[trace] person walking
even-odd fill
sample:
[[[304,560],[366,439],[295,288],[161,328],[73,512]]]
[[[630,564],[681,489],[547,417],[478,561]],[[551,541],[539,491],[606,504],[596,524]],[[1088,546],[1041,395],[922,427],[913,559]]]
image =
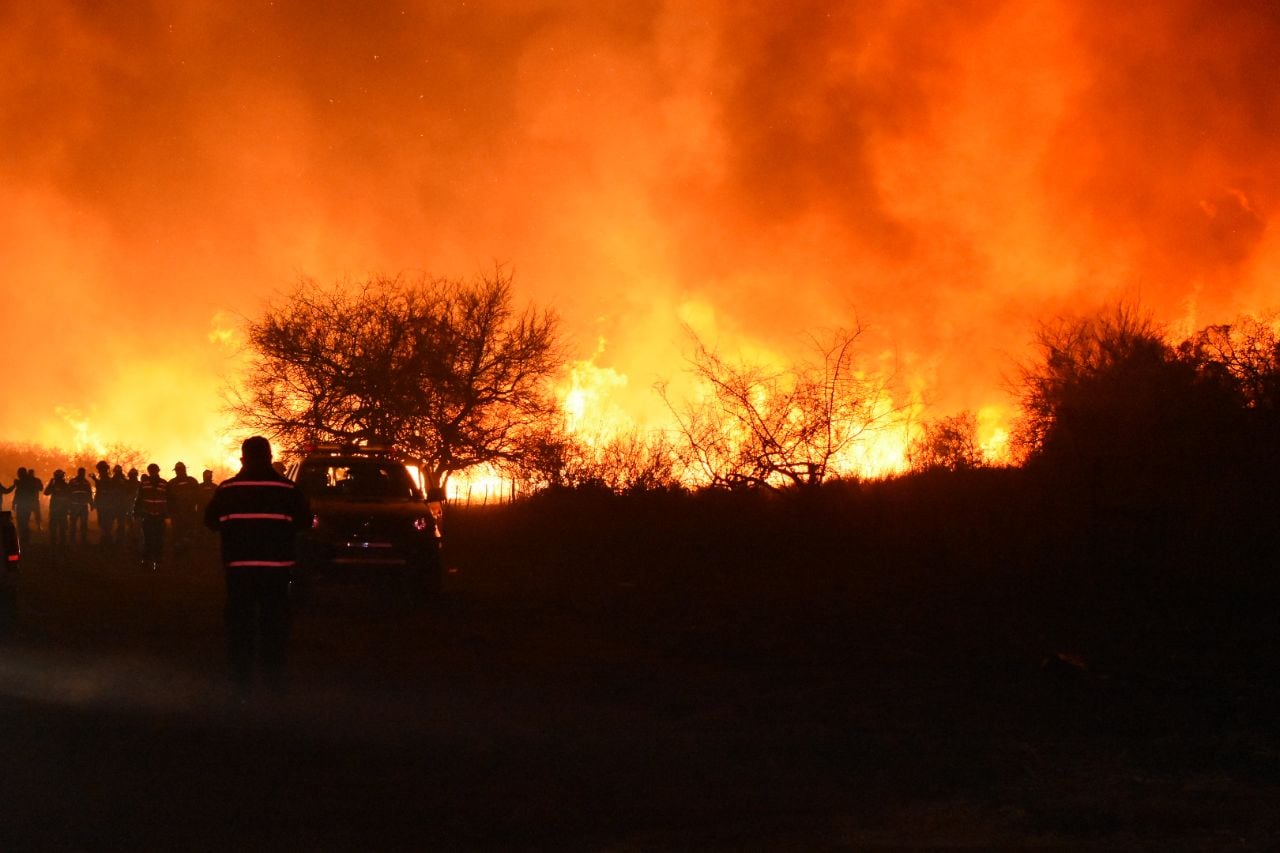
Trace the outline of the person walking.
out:
[[[93,488],[88,478],[84,467],[79,467],[75,477],[68,481],[69,542],[73,544],[86,545],[88,541],[88,520],[94,501]]]
[[[290,616],[288,590],[291,571],[295,563],[295,535],[312,523],[309,501],[295,484],[272,467],[272,449],[266,437],[253,436],[242,442],[241,471],[220,484],[214,491],[205,512],[204,523],[220,536],[227,595],[225,615],[229,664],[234,683],[243,689],[252,686],[256,670],[264,684],[279,687],[284,677]]]
[[[142,567],[155,571],[162,559],[165,533],[165,526],[169,507],[168,484],[160,475],[160,468],[155,462],[147,466],[147,473],[140,481],[133,511],[135,516],[140,520],[143,537]]]

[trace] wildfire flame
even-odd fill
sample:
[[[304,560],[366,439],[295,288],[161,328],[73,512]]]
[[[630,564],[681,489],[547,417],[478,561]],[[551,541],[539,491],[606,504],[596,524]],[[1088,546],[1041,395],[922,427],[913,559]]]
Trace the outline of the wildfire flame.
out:
[[[1028,346],[1036,321],[1133,296],[1170,324],[1192,313],[1206,324],[1276,306],[1280,233],[1268,226],[1280,183],[1274,140],[1280,121],[1280,12],[1271,4],[1220,5],[1197,0],[1119,7],[1098,0],[936,5],[903,0],[872,4],[614,4],[477,2],[403,7],[161,0],[108,8],[66,2],[6,4],[0,15],[0,181],[0,270],[4,270],[6,372],[0,439],[98,451],[131,446],[160,463],[235,469],[240,434],[222,413],[222,390],[238,371],[236,325],[303,274],[324,281],[418,270],[459,278],[507,261],[521,297],[558,310],[580,358],[561,389],[572,430],[583,436],[662,428],[668,413],[651,388],[662,380],[684,394],[684,328],[787,361],[797,334],[863,317],[880,335],[868,352],[893,351],[902,388],[893,404],[919,418],[974,411],[985,452],[1004,454],[1012,407],[1002,379]],[[847,464],[872,472],[901,468],[911,433],[881,430]]]
[[[595,366],[593,359],[604,352],[605,342],[601,338],[592,359],[578,361],[569,367],[567,379],[557,390],[557,397],[566,417],[566,430],[591,446],[635,429],[636,423],[616,396],[627,390],[629,383],[628,377],[613,368]]]

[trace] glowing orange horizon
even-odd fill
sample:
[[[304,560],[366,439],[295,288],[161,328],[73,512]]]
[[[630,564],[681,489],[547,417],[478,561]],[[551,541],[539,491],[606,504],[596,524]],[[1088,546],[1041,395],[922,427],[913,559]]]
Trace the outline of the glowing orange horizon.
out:
[[[386,8],[160,0],[117,14],[70,2],[8,4],[0,14],[0,128],[7,149],[0,161],[0,268],[4,274],[7,368],[0,439],[80,450],[137,447],[162,466],[234,468],[241,434],[221,413],[221,389],[237,375],[237,325],[302,275],[328,282],[411,270],[457,277],[509,263],[520,298],[559,311],[578,360],[563,402],[581,429],[662,428],[666,414],[652,384],[681,385],[686,326],[734,351],[787,360],[810,330],[864,323],[872,369],[894,373],[923,418],[976,411],[983,447],[1000,453],[1013,406],[1003,384],[1042,319],[1132,297],[1168,324],[1196,328],[1280,305],[1280,231],[1268,227],[1280,185],[1274,130],[1280,126],[1280,14],[1264,3],[1229,10],[1198,0],[1119,9],[1098,0],[946,5],[900,0],[808,8],[790,3],[610,4],[479,2]],[[886,435],[866,450],[872,470],[900,465],[902,443]]]

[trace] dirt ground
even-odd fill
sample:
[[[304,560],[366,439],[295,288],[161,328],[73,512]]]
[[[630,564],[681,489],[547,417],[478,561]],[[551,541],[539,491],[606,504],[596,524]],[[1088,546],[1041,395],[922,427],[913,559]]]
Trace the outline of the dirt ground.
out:
[[[323,587],[294,621],[290,681],[284,690],[239,697],[224,683],[221,576],[211,554],[196,555],[144,573],[131,558],[89,546],[57,562],[35,548],[21,570],[16,619],[0,649],[0,850],[417,850],[433,849],[650,850],[851,849],[1268,850],[1280,846],[1280,755],[1273,695],[1228,674],[1146,677],[1045,657],[1045,649],[959,648],[887,623],[761,630],[753,614],[707,619],[619,593],[595,607],[474,582],[474,566],[450,575],[444,600],[423,610],[401,607],[375,587]]]

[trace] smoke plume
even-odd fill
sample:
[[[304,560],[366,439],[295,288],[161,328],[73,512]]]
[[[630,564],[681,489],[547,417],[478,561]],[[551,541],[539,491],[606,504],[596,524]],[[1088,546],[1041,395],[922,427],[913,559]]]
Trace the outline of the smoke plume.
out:
[[[293,0],[143,0],[6,4],[0,12],[0,274],[5,275],[7,374],[0,440],[129,445],[194,466],[224,462],[219,390],[235,372],[236,324],[303,275],[325,280],[404,272],[466,277],[504,263],[514,271],[521,298],[559,310],[578,352],[611,377],[611,403],[642,424],[662,414],[649,386],[682,371],[683,324],[727,348],[786,355],[809,330],[860,321],[871,329],[869,356],[895,367],[943,413],[1010,404],[1001,380],[1041,319],[1123,298],[1139,299],[1173,328],[1190,328],[1275,306],[1280,247],[1269,223],[1280,172],[1280,11],[1273,3],[1185,0],[1123,7],[1095,2],[554,2],[358,4]]]

